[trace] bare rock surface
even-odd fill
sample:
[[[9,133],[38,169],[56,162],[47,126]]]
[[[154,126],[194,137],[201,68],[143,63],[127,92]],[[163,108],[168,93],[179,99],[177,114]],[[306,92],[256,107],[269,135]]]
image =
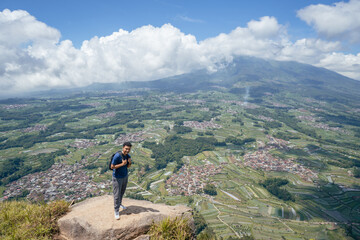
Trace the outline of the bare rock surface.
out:
[[[98,197],[91,198],[76,204],[71,207],[71,211],[57,221],[60,229],[60,238],[69,240],[74,239],[78,240],[107,239],[137,239],[145,239],[141,237],[146,233],[153,222],[158,222],[167,217],[173,217],[182,216],[190,218],[190,224],[193,225],[193,221],[191,212],[191,208],[182,205],[174,206],[170,206],[163,204],[155,204],[148,201],[130,199],[124,198],[123,203],[128,209],[120,211],[120,220],[115,220],[114,215],[113,195],[107,195]]]

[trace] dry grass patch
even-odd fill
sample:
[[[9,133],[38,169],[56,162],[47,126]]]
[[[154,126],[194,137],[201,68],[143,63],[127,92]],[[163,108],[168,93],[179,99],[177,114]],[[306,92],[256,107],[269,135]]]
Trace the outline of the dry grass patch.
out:
[[[60,200],[60,201],[51,202],[46,204],[44,203],[39,204],[26,202],[27,201],[8,201],[0,203],[0,239],[51,239],[54,234],[58,233],[57,219],[68,211],[68,203],[65,201]]]
[[[194,234],[189,224],[189,219],[175,217],[177,218],[170,219],[172,218],[167,218],[160,222],[156,224],[155,223],[152,225],[148,234],[151,236],[151,239],[162,240],[189,240],[194,239]]]

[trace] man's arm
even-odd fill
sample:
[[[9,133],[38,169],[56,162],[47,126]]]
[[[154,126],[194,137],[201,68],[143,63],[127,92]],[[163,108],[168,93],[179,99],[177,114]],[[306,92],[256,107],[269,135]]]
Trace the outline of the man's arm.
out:
[[[126,165],[127,165],[127,160],[122,160],[122,163],[115,165],[111,164],[111,168],[113,169],[117,169]]]
[[[130,167],[132,163],[131,158],[128,158],[128,162],[127,167],[129,168]]]
[[[117,169],[126,165],[127,163],[127,161],[123,159],[122,159],[120,155],[116,155],[116,158],[114,155],[114,158],[112,162],[111,167],[113,169]],[[119,162],[122,161],[122,162],[118,164],[114,164]]]

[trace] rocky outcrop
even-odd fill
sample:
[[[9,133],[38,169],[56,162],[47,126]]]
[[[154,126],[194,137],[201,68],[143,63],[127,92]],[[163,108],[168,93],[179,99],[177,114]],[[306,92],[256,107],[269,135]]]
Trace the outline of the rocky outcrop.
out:
[[[148,231],[153,222],[158,222],[167,217],[174,217],[181,216],[190,218],[190,224],[193,225],[191,209],[185,206],[170,206],[163,204],[155,204],[148,201],[129,199],[123,199],[123,204],[128,208],[120,212],[120,220],[114,219],[113,197],[109,195],[99,197],[91,198],[72,206],[70,212],[58,220],[58,224],[60,229],[60,234],[59,238],[69,240],[74,239],[78,240],[105,239],[148,239],[148,237],[143,235]]]

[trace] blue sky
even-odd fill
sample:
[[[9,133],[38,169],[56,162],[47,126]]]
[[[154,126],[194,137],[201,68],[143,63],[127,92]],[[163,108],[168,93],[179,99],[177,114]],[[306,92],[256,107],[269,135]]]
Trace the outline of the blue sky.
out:
[[[250,1],[228,0],[223,1],[205,0],[171,1],[161,0],[144,0],[122,1],[117,0],[96,1],[92,0],[88,1],[79,0],[75,1],[65,0],[60,1],[48,0],[1,0],[0,5],[0,10],[7,8],[11,10],[25,10],[42,22],[59,30],[62,35],[62,40],[70,39],[76,47],[80,47],[82,42],[96,36],[105,36],[121,29],[130,31],[145,25],[151,25],[159,27],[166,23],[170,23],[185,33],[194,35],[200,41],[210,37],[214,37],[221,33],[227,33],[239,26],[244,26],[248,21],[265,16],[275,16],[279,22],[290,26],[289,31],[292,38],[316,36],[316,32],[314,31],[296,16],[296,11],[311,4],[332,4],[338,1],[321,0],[323,1],[259,0]]]
[[[360,80],[360,6],[360,0],[333,1],[325,0],[294,1],[288,0],[227,1],[201,0],[184,1],[148,0],[118,1],[112,0],[103,1],[65,0],[60,1],[48,0],[0,0],[0,90],[18,92],[45,88],[81,86],[97,82],[143,81],[179,74],[201,68],[206,68],[210,71],[216,71],[216,61],[230,61],[238,55],[247,55],[269,59],[297,61],[327,68],[352,78]]]

